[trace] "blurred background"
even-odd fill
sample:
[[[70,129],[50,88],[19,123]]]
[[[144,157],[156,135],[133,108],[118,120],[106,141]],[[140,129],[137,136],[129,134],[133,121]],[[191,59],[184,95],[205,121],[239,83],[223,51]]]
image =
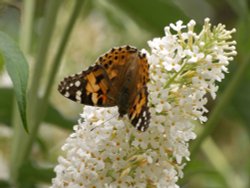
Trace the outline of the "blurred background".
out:
[[[222,188],[227,187],[250,187],[250,67],[249,63],[250,41],[249,0],[243,0],[160,0],[128,0],[124,1],[112,0],[86,0],[81,3],[82,7],[76,20],[60,60],[60,66],[55,73],[55,78],[49,98],[49,103],[44,116],[39,124],[39,128],[33,142],[28,156],[23,163],[16,181],[20,187],[49,187],[54,176],[53,169],[57,162],[57,158],[61,153],[60,149],[66,139],[72,132],[72,127],[76,124],[82,109],[82,105],[70,101],[61,96],[57,91],[57,85],[64,77],[81,71],[93,63],[102,54],[113,47],[127,44],[147,49],[147,41],[155,37],[162,37],[164,33],[164,27],[179,20],[183,20],[185,24],[192,18],[197,22],[196,31],[200,31],[204,18],[209,17],[213,24],[224,23],[227,29],[237,28],[234,38],[237,42],[238,55],[229,67],[230,73],[226,75],[226,79],[221,83],[216,102],[210,100],[207,107],[211,115],[222,98],[226,98],[226,103],[222,105],[216,118],[209,132],[209,136],[202,140],[202,144],[195,152],[186,166],[184,178],[179,181],[180,187]],[[68,26],[76,1],[61,0],[57,5],[54,24],[50,25],[46,21],[52,1],[46,0],[0,0],[0,31],[4,32],[17,42],[28,61],[30,74],[29,84],[31,84],[40,49],[42,43],[47,42],[46,59],[41,63],[44,70],[38,86],[38,95],[46,92],[46,83],[50,82],[51,67],[64,33]],[[11,187],[10,181],[12,177],[11,167],[15,161],[10,159],[18,159],[17,151],[13,152],[15,141],[16,121],[14,120],[16,105],[12,83],[4,66],[4,62],[0,60],[0,187]],[[206,125],[197,125],[197,134],[200,135],[206,129]],[[49,40],[45,41],[44,32],[53,26]],[[244,64],[245,68],[240,76],[233,78]],[[224,93],[231,84],[235,86],[231,92]]]

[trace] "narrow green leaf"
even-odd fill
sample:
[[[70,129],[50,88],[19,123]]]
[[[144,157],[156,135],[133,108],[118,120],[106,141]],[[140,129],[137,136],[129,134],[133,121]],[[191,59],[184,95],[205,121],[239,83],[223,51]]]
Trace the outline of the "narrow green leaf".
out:
[[[13,6],[10,2],[2,0],[1,2],[0,0],[0,27],[2,32],[8,33],[9,36],[15,40],[17,40],[19,35],[20,21],[20,19],[21,15],[20,10],[17,6]]]
[[[28,78],[28,70],[29,72],[28,64],[23,54],[17,45],[9,36],[2,32],[0,32],[0,52],[2,55],[8,73],[13,83],[16,98],[23,125],[26,131],[28,131],[26,113],[26,94]]]

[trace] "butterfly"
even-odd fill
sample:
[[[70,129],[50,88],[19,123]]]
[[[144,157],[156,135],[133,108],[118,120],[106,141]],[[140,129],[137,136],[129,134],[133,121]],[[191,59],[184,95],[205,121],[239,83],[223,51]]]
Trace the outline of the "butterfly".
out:
[[[146,55],[142,53],[134,47],[129,46],[125,46],[114,48],[98,58],[94,66],[90,66],[87,70],[82,71],[81,73],[70,76],[61,81],[58,87],[58,91],[65,97],[82,104],[100,107],[107,107],[118,106],[119,117],[122,117],[127,114],[132,125],[140,131],[145,131],[149,126],[150,118],[150,114],[148,106],[148,98],[147,83],[149,80],[149,65],[147,61]]]

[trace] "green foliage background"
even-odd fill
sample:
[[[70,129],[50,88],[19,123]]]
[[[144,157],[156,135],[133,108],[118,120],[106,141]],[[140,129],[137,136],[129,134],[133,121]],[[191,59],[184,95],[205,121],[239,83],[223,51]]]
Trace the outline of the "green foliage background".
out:
[[[94,62],[97,57],[112,47],[127,44],[133,45],[139,48],[147,48],[147,40],[163,36],[163,27],[182,19],[186,23],[191,19],[196,20],[198,29],[203,24],[204,18],[209,17],[213,24],[224,23],[228,29],[237,28],[234,38],[237,42],[238,55],[230,66],[230,72],[221,84],[217,100],[208,102],[209,114],[209,121],[204,125],[198,125],[197,132],[199,138],[191,143],[191,161],[187,163],[184,178],[178,182],[181,187],[225,188],[230,187],[245,188],[250,187],[250,87],[250,35],[249,2],[245,0],[134,0],[77,0],[73,1],[59,0],[15,0],[2,0],[0,4],[0,187],[48,187],[51,183],[51,179],[55,176],[53,169],[57,162],[57,156],[61,153],[60,148],[76,123],[82,106],[64,99],[57,91],[57,85],[63,77],[80,71]]]

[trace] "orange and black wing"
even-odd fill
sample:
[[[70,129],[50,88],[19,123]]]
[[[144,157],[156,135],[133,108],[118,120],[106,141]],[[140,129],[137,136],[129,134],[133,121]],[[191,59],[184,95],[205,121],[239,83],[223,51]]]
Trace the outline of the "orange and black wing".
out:
[[[121,46],[123,47],[119,47],[113,48],[109,51],[103,55],[97,60],[97,64],[100,64],[106,71],[108,76],[111,81],[111,82],[115,82],[115,80],[120,78],[121,75],[119,74],[123,73],[124,68],[128,62],[128,60],[131,54],[137,53],[139,51],[135,48],[130,46]]]
[[[130,107],[128,115],[131,122],[133,126],[137,128],[140,131],[147,131],[145,130],[149,127],[150,119],[150,114],[148,104],[148,95],[147,88],[145,85],[136,96],[135,99]]]
[[[139,53],[139,58],[138,62],[139,66],[138,75],[138,79],[136,84],[137,86],[137,93],[130,107],[128,115],[133,126],[137,128],[140,131],[146,131],[149,126],[150,120],[150,114],[148,104],[148,96],[147,85],[146,85],[149,80],[149,65],[145,54]]]
[[[108,93],[111,88],[111,84],[106,71],[102,66],[97,64],[98,65],[92,66],[94,67],[89,67],[89,69],[78,74],[73,75],[66,78],[59,84],[58,89],[61,94],[67,98],[68,98],[74,101],[87,105],[103,107],[107,107],[114,106],[116,105],[114,100],[108,96]]]
[[[121,95],[121,91],[124,86],[124,75],[128,69],[128,66],[133,66],[127,62],[135,59],[133,57],[139,57],[137,63],[137,68],[133,69],[138,75],[127,87],[133,87],[134,92],[130,94],[131,103],[128,110],[128,115],[133,125],[140,131],[144,131],[149,127],[150,116],[149,109],[147,105],[148,99],[147,100],[148,94],[146,84],[149,79],[148,71],[149,67],[147,61],[146,56],[140,53],[136,48],[129,46],[122,46],[124,47],[113,48],[99,58],[94,66],[85,71],[66,78],[59,84],[58,89],[61,94],[72,100],[83,104],[102,107],[109,107],[117,105],[121,108],[117,102],[117,96]],[[134,84],[135,81],[135,88],[132,84]]]
[[[102,56],[100,56],[96,63],[93,67],[89,67],[89,69],[78,74],[73,75],[66,78],[60,83],[58,88],[59,92],[67,98],[80,103],[93,106],[108,107],[117,105],[116,102],[116,96],[119,91],[122,84],[121,76],[119,75],[123,74],[124,66],[127,62],[127,57],[132,53],[137,52],[137,49],[129,46],[125,46],[123,47],[113,48]]]

